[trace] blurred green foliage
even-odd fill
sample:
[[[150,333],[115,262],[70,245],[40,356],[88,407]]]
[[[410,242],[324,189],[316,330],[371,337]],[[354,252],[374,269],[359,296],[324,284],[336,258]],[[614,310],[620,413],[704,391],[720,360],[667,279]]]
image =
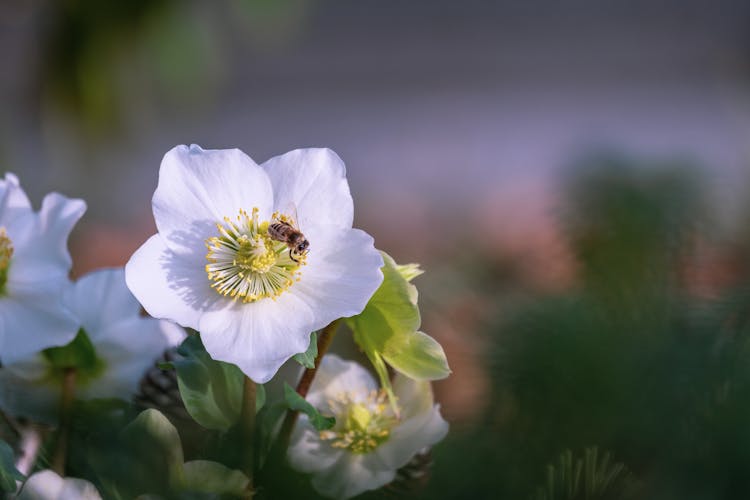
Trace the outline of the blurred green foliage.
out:
[[[131,42],[144,27],[149,18],[168,5],[169,0],[144,0],[101,2],[94,0],[65,0],[55,3],[57,11],[52,17],[53,22],[48,32],[45,47],[45,57],[42,62],[40,82],[50,96],[92,127],[100,126],[115,119],[120,111],[117,96],[117,78],[116,65]]]
[[[618,157],[598,157],[576,171],[568,184],[566,203],[560,218],[564,233],[577,260],[577,286],[565,293],[539,295],[509,314],[506,309],[489,330],[487,340],[493,347],[487,360],[494,387],[487,413],[475,428],[452,431],[446,443],[436,448],[436,470],[424,498],[527,498],[547,481],[544,467],[566,450],[582,450],[593,445],[610,451],[642,484],[641,498],[678,499],[733,499],[750,497],[750,359],[749,342],[750,284],[737,277],[736,283],[711,295],[694,293],[685,275],[695,265],[696,241],[710,219],[700,177],[691,168],[665,165],[634,165]],[[492,284],[482,286],[491,295]],[[596,495],[585,498],[616,498]],[[496,291],[508,285],[497,283]]]
[[[226,80],[225,56],[235,38],[260,46],[271,45],[294,35],[308,12],[308,0],[219,0],[215,2],[177,2],[173,0],[115,0],[104,2],[93,0],[59,0],[46,6],[46,22],[40,27],[41,46],[36,83],[42,111],[48,108],[61,112],[88,141],[120,129],[138,113],[188,113],[195,108],[200,109],[216,95],[217,86]],[[144,121],[143,116],[134,119],[136,124]]]
[[[531,496],[529,500],[585,500],[607,498],[614,500],[623,500],[639,498],[638,483],[634,481],[630,472],[622,463],[611,463],[611,454],[607,453],[600,455],[597,447],[585,449],[582,457],[578,457],[574,460],[573,453],[569,450],[561,454],[557,462],[547,466],[545,484],[537,488],[536,492]]]
[[[84,138],[91,138],[122,130],[124,124],[133,118],[128,114],[142,112],[185,112],[211,101],[216,94],[217,86],[226,80],[223,52],[228,52],[232,37],[246,38],[253,44],[266,45],[278,38],[287,38],[297,31],[307,12],[307,0],[291,0],[280,2],[265,0],[225,0],[208,4],[167,0],[117,0],[106,2],[91,0],[62,0],[45,6],[46,21],[41,27],[41,51],[36,80],[42,112],[49,108],[62,113]]]
[[[15,493],[16,489],[16,481],[23,481],[26,477],[16,469],[14,462],[14,452],[10,445],[0,439],[0,491],[4,493]]]

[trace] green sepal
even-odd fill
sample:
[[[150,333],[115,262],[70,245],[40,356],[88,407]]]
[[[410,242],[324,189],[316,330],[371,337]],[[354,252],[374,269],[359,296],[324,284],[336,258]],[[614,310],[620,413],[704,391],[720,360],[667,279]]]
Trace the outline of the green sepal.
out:
[[[396,267],[399,272],[403,278],[410,282],[415,278],[425,273],[421,268],[419,263],[410,263],[401,265],[397,264]]]
[[[293,357],[294,360],[304,367],[312,370],[315,366],[315,360],[317,356],[318,352],[317,345],[317,333],[313,332],[310,337],[310,342],[308,347],[306,351],[302,353],[296,354]]]
[[[394,399],[385,363],[407,376],[419,380],[435,380],[444,378],[451,374],[444,351],[438,342],[419,330],[421,319],[417,304],[418,290],[408,281],[417,275],[418,267],[413,264],[398,266],[392,258],[382,251],[384,262],[382,270],[384,277],[383,282],[360,314],[347,319],[347,323],[354,333],[354,339],[371,361],[380,379],[381,385],[386,391],[395,407]]]
[[[396,370],[413,379],[420,380],[437,380],[447,377],[451,372],[444,352],[441,345],[433,338],[421,331],[417,331],[410,335],[396,336],[388,342],[383,353],[383,358]]]
[[[172,361],[177,377],[180,394],[187,410],[193,419],[205,428],[223,431],[228,431],[237,421],[241,415],[244,375],[236,365],[214,360],[206,351],[198,335],[189,335],[177,349],[182,358]]]
[[[5,442],[0,439],[0,491],[7,493],[13,493],[17,490],[16,481],[22,481],[26,478],[21,472],[16,469],[14,454],[12,448]]]
[[[284,399],[289,409],[302,412],[307,415],[314,428],[319,431],[330,429],[335,425],[335,417],[326,417],[320,414],[316,408],[315,408],[301,396],[292,387],[285,383],[284,386]]]
[[[63,346],[47,348],[41,352],[51,367],[55,371],[61,371],[66,369],[75,368],[80,377],[93,378],[102,372],[104,368],[104,363],[97,357],[95,349],[85,330],[80,328],[74,340]]]

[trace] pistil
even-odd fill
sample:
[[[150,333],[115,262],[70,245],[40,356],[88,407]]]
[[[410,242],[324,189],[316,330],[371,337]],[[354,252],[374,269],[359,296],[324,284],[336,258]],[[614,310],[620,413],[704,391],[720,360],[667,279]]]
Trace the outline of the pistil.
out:
[[[385,392],[372,390],[364,399],[345,394],[329,402],[329,406],[336,417],[337,423],[335,429],[320,431],[320,439],[330,441],[331,447],[346,449],[355,454],[363,454],[368,453],[387,441],[390,436],[392,427],[396,424],[397,420],[390,410]]]

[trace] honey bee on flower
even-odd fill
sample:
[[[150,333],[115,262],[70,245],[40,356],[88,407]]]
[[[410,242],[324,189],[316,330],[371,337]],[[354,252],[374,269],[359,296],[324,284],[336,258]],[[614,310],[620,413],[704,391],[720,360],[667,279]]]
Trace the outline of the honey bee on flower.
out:
[[[288,358],[307,349],[311,333],[336,319],[360,313],[383,279],[381,257],[368,233],[352,228],[353,205],[342,160],[329,149],[305,149],[292,151],[259,165],[239,150],[207,150],[194,146],[179,146],[166,153],[160,169],[159,182],[152,202],[157,231],[132,257],[125,268],[128,286],[150,314],[200,331],[205,348],[215,359],[235,364],[259,384],[268,381]],[[296,207],[298,219],[288,210],[290,206]]]

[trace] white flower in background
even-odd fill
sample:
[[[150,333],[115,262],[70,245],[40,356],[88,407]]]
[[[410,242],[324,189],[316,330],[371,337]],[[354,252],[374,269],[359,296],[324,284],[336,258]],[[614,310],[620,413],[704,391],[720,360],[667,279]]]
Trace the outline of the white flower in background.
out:
[[[395,415],[383,391],[379,390],[373,377],[361,366],[329,354],[324,358],[306,399],[322,414],[336,417],[336,424],[331,430],[317,431],[304,414],[300,416],[293,433],[288,458],[293,468],[313,475],[312,485],[320,494],[335,498],[348,498],[385,485],[393,480],[398,469],[408,463],[412,457],[425,447],[435,444],[447,434],[448,425],[439,413],[439,405],[434,405],[430,382],[413,380],[398,374],[393,384],[400,410],[400,417]]]
[[[265,384],[285,361],[308,348],[310,333],[341,317],[359,314],[382,281],[382,258],[373,246],[373,239],[361,230],[352,229],[353,206],[343,163],[337,155],[328,149],[295,150],[259,165],[239,150],[204,150],[197,146],[178,146],[167,153],[161,164],[158,186],[153,198],[153,212],[158,231],[132,257],[126,267],[127,284],[150,314],[200,331],[206,349],[214,359],[236,364],[254,381]],[[273,225],[293,224],[296,216],[299,230],[309,245],[291,250],[274,229]]]
[[[43,470],[31,475],[25,483],[18,496],[18,500],[101,500],[101,496],[95,486],[86,480],[75,478],[62,478],[58,474],[51,470]]]
[[[83,276],[68,291],[64,301],[77,318],[84,337],[80,332],[74,342],[79,345],[78,353],[83,353],[83,361],[76,371],[75,397],[79,399],[114,398],[129,400],[137,390],[140,379],[165,349],[181,342],[185,331],[170,322],[140,316],[140,305],[126,287],[123,268],[96,271]],[[56,350],[68,348],[64,347],[45,350],[15,363],[7,364],[0,368],[0,408],[14,415],[25,416],[41,422],[55,422],[59,411],[62,375],[60,368],[55,368],[50,361]]]
[[[85,211],[86,205],[82,200],[70,199],[56,193],[46,194],[39,212],[33,211],[29,200],[13,174],[6,174],[5,179],[0,181],[0,361],[5,364],[15,362],[47,347],[64,345],[74,338],[78,329],[77,321],[62,305],[62,292],[69,285],[68,275],[72,262],[67,247],[67,239],[73,227]]]

